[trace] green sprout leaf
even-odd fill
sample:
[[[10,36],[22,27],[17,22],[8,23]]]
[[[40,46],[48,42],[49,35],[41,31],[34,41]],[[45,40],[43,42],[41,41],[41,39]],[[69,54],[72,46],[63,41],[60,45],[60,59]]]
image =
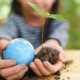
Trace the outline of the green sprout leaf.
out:
[[[51,14],[48,12],[43,13],[37,5],[30,2],[27,2],[27,4],[29,4],[33,9],[34,10],[43,17],[46,18],[50,18],[61,21],[62,20],[64,20],[64,17],[62,15],[58,14]]]
[[[37,5],[30,2],[27,2],[27,4],[31,6],[33,9],[34,10],[39,14],[42,15],[42,11],[40,9]]]
[[[64,20],[64,17],[62,15],[58,14],[49,14],[51,15],[47,15],[46,18],[50,18],[61,21],[62,20]]]

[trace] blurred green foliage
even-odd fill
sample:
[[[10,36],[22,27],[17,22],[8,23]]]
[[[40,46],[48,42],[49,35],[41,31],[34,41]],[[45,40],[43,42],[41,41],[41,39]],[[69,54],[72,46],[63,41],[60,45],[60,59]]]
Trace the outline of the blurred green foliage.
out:
[[[69,21],[70,25],[70,36],[69,41],[67,47],[67,49],[80,49],[80,0],[61,0],[61,7],[59,12],[64,15],[67,20]],[[4,21],[5,20],[6,20],[10,11],[11,7],[10,8],[12,0],[0,0],[0,20]]]
[[[0,0],[0,19],[4,19],[5,20],[7,18],[10,11],[11,7],[10,8],[12,0]]]
[[[80,0],[62,0],[62,6],[60,10],[61,13],[66,17],[70,24],[70,35],[69,42],[67,48],[70,49],[80,49]]]

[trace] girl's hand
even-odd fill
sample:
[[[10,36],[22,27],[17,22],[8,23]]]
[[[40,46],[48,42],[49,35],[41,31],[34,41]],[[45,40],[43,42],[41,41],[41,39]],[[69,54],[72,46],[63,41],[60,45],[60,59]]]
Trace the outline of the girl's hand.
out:
[[[9,43],[9,40],[7,39],[0,39],[0,56],[2,54],[4,49],[6,48]]]
[[[12,60],[2,60],[1,55],[0,58],[0,76],[1,76],[7,80],[16,80],[14,79],[19,80],[20,80],[28,69],[24,64],[16,65],[16,62]],[[3,50],[6,48],[9,43],[9,40],[3,39],[1,39],[0,42],[0,52],[2,55]]]
[[[62,48],[58,45],[56,44],[48,43],[43,46],[45,47],[50,47],[54,49],[56,49],[60,52],[59,57],[59,58],[56,64],[53,65],[48,62],[49,61],[45,61],[42,63],[39,59],[35,59],[34,62],[31,63],[30,66],[33,71],[39,76],[41,76],[46,75],[44,76],[49,75],[56,72],[61,68],[64,57],[64,52]],[[35,51],[35,52],[40,51],[40,48],[37,48]]]
[[[16,65],[15,61],[11,60],[0,60],[0,76],[1,76],[7,80],[19,80],[23,77],[25,73],[28,69],[24,64],[22,64]]]

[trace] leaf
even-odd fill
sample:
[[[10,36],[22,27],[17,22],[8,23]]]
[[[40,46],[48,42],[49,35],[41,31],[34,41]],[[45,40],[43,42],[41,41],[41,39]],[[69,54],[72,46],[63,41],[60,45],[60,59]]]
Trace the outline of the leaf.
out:
[[[48,12],[46,12],[43,14],[45,18],[51,14]]]
[[[63,16],[59,14],[49,14],[51,15],[47,15],[46,18],[50,18],[55,19],[60,21],[65,20]]]
[[[55,19],[60,21],[65,19],[64,18],[62,15],[58,14],[51,14],[48,12],[43,13],[37,5],[30,2],[27,2],[27,4],[29,4],[33,9],[34,10],[39,14],[45,18],[50,18]]]
[[[27,2],[28,6],[29,4],[32,9],[33,7],[33,11],[34,9],[38,14],[42,15],[42,11],[40,9],[37,5],[30,2]]]

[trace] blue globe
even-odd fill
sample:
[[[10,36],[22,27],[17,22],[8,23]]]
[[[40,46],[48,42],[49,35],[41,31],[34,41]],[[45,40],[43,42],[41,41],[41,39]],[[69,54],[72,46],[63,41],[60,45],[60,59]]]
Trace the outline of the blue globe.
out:
[[[34,56],[35,54],[34,49],[32,45],[29,41],[26,40],[21,38],[17,38],[17,39],[12,40],[5,50],[4,50],[3,54],[3,58],[6,59],[11,60],[15,60],[16,62],[16,64],[21,64],[22,63],[26,65],[27,66],[34,60]]]

